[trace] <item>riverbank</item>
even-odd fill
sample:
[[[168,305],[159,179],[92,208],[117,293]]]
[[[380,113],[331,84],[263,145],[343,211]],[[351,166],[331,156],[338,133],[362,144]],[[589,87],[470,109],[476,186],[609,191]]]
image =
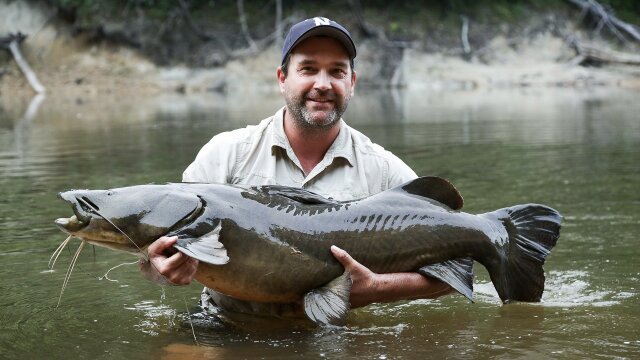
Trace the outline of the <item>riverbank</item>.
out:
[[[561,40],[550,36],[540,36],[515,50],[509,47],[502,38],[495,38],[495,55],[491,62],[482,62],[477,60],[465,60],[455,56],[404,49],[390,79],[381,76],[376,59],[380,50],[372,49],[376,45],[365,43],[360,46],[361,52],[356,62],[360,88],[393,87],[411,89],[448,90],[535,87],[615,87],[640,89],[640,67],[629,65],[612,65],[596,67],[585,67],[571,64],[571,50],[565,48]],[[249,58],[230,61],[222,67],[212,68],[191,68],[184,66],[161,67],[154,64],[130,49],[124,48],[113,49],[95,48],[88,51],[78,51],[65,55],[64,61],[39,63],[30,49],[26,51],[36,74],[50,94],[62,94],[66,96],[98,96],[109,94],[149,96],[161,93],[244,92],[260,92],[277,90],[275,75],[279,53],[276,49],[269,48]],[[5,64],[6,73],[0,78],[0,94],[20,97],[33,95],[33,91],[23,75],[14,63]]]
[[[437,91],[534,87],[610,87],[640,90],[640,66],[603,63],[580,63],[574,43],[587,44],[602,49],[611,49],[611,43],[605,37],[594,37],[566,18],[539,16],[540,20],[533,20],[521,31],[486,29],[487,24],[480,24],[483,36],[481,48],[472,48],[466,53],[451,43],[452,35],[434,34],[434,45],[439,41],[451,46],[428,46],[415,42],[401,42],[379,36],[356,39],[359,53],[356,62],[359,89],[376,88],[391,88],[426,91]],[[213,92],[238,94],[277,92],[275,70],[279,62],[279,50],[273,42],[211,66],[175,63],[160,65],[144,52],[124,43],[109,41],[97,41],[86,34],[74,32],[65,22],[50,20],[55,18],[50,7],[14,2],[0,3],[4,14],[15,13],[13,24],[0,25],[0,33],[20,29],[30,34],[21,46],[23,53],[47,91],[47,96],[78,98],[109,96],[154,96],[165,93],[193,94]],[[35,94],[7,51],[0,54],[0,95],[3,103],[18,98],[29,98]],[[636,51],[639,46],[627,44],[628,51]],[[506,23],[495,28],[509,28]],[[211,49],[211,57],[218,53]]]

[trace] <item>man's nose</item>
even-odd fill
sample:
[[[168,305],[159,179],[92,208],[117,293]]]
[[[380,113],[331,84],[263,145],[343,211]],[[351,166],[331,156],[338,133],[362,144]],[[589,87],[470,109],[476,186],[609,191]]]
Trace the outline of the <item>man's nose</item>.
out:
[[[331,89],[331,79],[326,71],[320,71],[316,76],[314,87],[315,89],[320,90],[327,90]]]

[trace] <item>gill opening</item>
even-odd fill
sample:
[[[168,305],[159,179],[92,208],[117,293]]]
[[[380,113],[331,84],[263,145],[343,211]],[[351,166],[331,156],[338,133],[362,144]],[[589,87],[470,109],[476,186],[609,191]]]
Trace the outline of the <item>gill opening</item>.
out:
[[[196,207],[192,212],[188,214],[172,226],[167,232],[167,234],[170,234],[177,230],[191,223],[196,219],[201,216],[204,212],[206,207],[206,202],[200,195],[196,195],[199,201]]]

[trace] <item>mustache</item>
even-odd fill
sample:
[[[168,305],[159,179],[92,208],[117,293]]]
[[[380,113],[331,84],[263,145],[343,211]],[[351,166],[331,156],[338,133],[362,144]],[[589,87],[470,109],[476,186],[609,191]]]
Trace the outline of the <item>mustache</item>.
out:
[[[316,90],[312,90],[308,92],[307,92],[304,97],[305,99],[324,100],[334,101],[337,99],[337,95],[332,90],[320,91]]]

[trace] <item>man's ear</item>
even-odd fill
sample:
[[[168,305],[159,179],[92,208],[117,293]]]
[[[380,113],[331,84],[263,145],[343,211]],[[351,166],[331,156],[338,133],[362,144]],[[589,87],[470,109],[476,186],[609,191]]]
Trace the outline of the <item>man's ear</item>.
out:
[[[352,77],[351,92],[351,96],[353,96],[355,91],[355,87],[357,80],[356,70],[352,70]]]
[[[286,76],[284,72],[281,67],[278,67],[277,70],[277,77],[281,93],[284,93],[285,88],[284,87],[284,83],[286,79]]]

